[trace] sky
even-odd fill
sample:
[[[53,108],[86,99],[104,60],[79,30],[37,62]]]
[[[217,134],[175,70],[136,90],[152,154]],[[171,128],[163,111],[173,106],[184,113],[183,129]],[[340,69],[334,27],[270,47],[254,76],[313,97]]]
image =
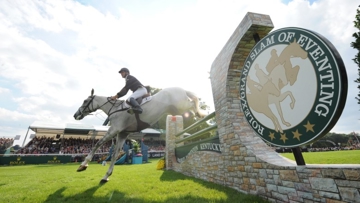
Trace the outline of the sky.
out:
[[[357,52],[349,45],[355,39],[351,36],[356,30],[353,23],[359,4],[358,0],[343,0],[340,5],[337,0],[244,0],[240,1],[232,0],[103,0],[68,0],[56,1],[34,0],[1,0],[0,5],[0,137],[12,137],[34,133],[27,128],[35,121],[41,121],[55,123],[81,123],[101,126],[107,116],[100,110],[80,121],[75,121],[73,115],[93,88],[98,96],[114,96],[126,83],[117,72],[123,67],[129,68],[131,73],[144,84],[157,88],[163,88],[177,86],[195,92],[210,108],[210,113],[215,111],[209,74],[212,63],[247,12],[251,12],[269,15],[274,25],[274,30],[285,27],[300,27],[315,31],[328,39],[339,52],[345,64],[348,77],[348,97],[343,113],[331,132],[342,133],[360,132],[360,106],[355,98],[359,91],[354,81],[358,76],[358,68],[352,60]]]

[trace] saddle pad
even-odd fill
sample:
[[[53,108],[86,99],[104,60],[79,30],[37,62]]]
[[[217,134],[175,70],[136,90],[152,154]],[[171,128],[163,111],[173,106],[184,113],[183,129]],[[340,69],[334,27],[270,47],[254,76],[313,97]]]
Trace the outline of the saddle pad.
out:
[[[150,101],[151,101],[152,97],[153,96],[149,96],[147,97],[142,99],[142,101],[140,105],[142,105]]]
[[[140,106],[152,100],[152,96],[148,96],[148,97],[142,99]],[[126,102],[124,102],[124,108],[131,108],[131,106]]]

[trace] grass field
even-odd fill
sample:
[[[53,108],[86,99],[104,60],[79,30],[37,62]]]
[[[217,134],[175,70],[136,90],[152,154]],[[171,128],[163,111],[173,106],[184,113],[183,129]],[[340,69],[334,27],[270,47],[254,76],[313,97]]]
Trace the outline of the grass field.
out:
[[[135,203],[145,202],[154,203],[159,203],[163,202],[170,203],[196,203],[209,202],[218,203],[222,202],[226,203],[240,202],[244,203],[248,202],[255,203],[267,202],[259,197],[250,195],[246,195],[230,188],[186,176],[173,171],[160,170],[156,170],[158,159],[150,159],[150,163],[133,165],[116,165],[109,182],[99,186],[99,182],[108,168],[108,165],[104,166],[97,163],[90,163],[88,169],[83,172],[76,172],[79,163],[75,163],[56,165],[40,165],[6,166],[0,167],[0,202],[3,203],[7,202],[12,203],[22,202],[30,203],[41,202],[54,203],[67,202],[71,203],[78,202],[88,203],[115,202],[124,203],[128,202]]]
[[[315,152],[306,152],[302,153],[304,160],[306,164],[360,164],[360,150],[345,150],[343,151],[335,151]],[[281,155],[292,160],[295,160],[293,153],[280,153],[280,155]]]

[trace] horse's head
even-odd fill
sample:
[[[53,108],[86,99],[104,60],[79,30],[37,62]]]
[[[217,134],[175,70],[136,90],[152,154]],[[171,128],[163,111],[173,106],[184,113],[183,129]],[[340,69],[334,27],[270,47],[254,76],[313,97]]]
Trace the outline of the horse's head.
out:
[[[92,89],[91,94],[87,99],[85,99],[83,103],[79,108],[74,115],[75,120],[80,120],[84,118],[84,117],[97,110],[97,109],[94,108],[93,101],[95,97],[94,93],[94,89]]]
[[[289,53],[291,57],[299,57],[303,59],[306,59],[307,57],[307,52],[304,50],[302,48],[296,41],[296,39],[294,39],[294,41],[290,43],[287,47],[287,49],[288,55]]]
[[[296,82],[297,78],[300,68],[297,64],[295,67],[287,69],[285,69],[285,73],[287,78],[290,83],[290,85],[292,85]]]

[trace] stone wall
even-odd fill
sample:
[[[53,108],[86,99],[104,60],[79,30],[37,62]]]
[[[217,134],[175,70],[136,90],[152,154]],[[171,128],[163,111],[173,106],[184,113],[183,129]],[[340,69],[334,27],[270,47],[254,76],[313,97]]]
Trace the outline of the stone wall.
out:
[[[249,126],[240,107],[239,90],[239,80],[243,64],[255,42],[253,36],[256,32],[262,38],[270,32],[274,27],[269,16],[255,13],[247,13],[226,44],[214,61],[210,73],[217,125],[222,152],[221,154],[209,152],[197,152],[192,154],[181,164],[176,162],[174,151],[175,147],[175,134],[182,130],[182,118],[170,116],[167,119],[167,139],[166,166],[168,170],[174,170],[187,175],[233,188],[242,192],[261,196],[273,202],[360,202],[360,165],[313,165],[297,166],[295,162],[284,158],[266,145],[253,131]]]

